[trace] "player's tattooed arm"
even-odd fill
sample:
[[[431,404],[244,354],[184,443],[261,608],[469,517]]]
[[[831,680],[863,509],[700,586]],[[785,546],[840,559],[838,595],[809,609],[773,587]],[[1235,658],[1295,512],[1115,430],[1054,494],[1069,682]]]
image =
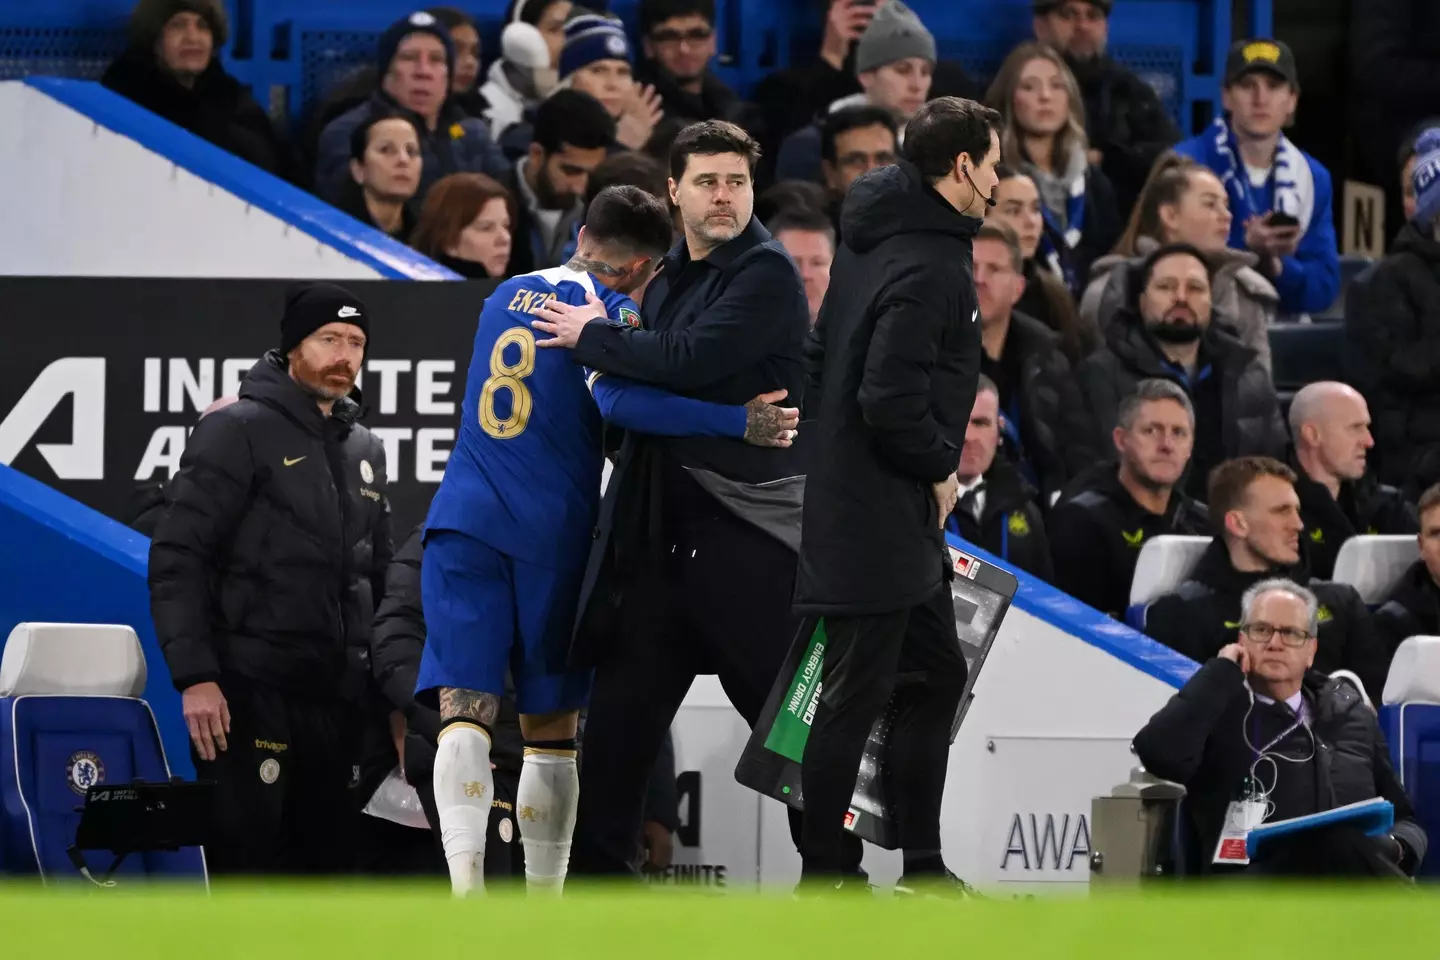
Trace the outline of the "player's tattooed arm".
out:
[[[751,445],[771,447],[789,447],[796,434],[799,420],[799,409],[775,405],[788,394],[783,389],[755,397],[744,405],[746,412],[746,428],[743,440]]]
[[[492,724],[498,715],[499,707],[499,697],[493,694],[458,688],[442,687],[440,693],[440,709],[442,720],[448,720],[457,718],[470,720],[487,725]]]

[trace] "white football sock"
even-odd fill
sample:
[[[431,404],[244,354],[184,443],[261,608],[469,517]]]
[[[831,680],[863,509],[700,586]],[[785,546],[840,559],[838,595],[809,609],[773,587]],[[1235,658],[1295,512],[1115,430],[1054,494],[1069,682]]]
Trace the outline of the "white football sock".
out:
[[[448,724],[440,732],[434,769],[433,782],[443,846],[449,867],[453,891],[458,897],[484,889],[483,867],[488,819],[494,797],[494,784],[490,761],[490,739],[479,725],[461,722]]]
[[[526,748],[517,794],[516,813],[524,848],[527,888],[531,893],[559,894],[563,887],[569,860],[579,794],[578,771],[575,751],[541,750]]]

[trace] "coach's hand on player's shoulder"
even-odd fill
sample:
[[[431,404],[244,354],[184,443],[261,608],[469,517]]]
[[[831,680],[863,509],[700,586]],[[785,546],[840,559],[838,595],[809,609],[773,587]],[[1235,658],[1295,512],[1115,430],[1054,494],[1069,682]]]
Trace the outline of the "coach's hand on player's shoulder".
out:
[[[218,684],[214,682],[202,682],[186,688],[182,694],[182,712],[187,724],[192,742],[201,759],[211,761],[228,748],[226,736],[230,732],[231,718],[226,700]]]
[[[552,335],[550,339],[540,339],[535,342],[538,347],[558,347],[569,348],[575,346],[586,324],[594,320],[608,319],[605,306],[594,294],[587,293],[587,303],[583,305],[571,305],[555,300],[548,301],[542,306],[534,310],[533,315],[538,318],[530,323],[535,330]]]
[[[764,447],[790,447],[797,435],[800,412],[797,408],[782,407],[775,405],[789,394],[783,389],[759,395],[745,404],[746,420],[745,443]]]

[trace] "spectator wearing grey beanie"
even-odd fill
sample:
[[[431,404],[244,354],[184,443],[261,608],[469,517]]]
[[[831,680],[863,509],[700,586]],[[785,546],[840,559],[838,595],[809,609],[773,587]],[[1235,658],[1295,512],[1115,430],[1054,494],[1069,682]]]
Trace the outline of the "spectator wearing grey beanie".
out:
[[[881,107],[895,113],[899,127],[899,138],[903,141],[904,125],[929,98],[936,57],[936,40],[916,14],[901,0],[883,0],[855,45],[854,65],[861,92],[838,100],[830,105],[829,112],[853,106],[868,105]],[[781,145],[776,166],[776,180],[795,179],[821,181],[819,125],[812,125],[792,133]]]

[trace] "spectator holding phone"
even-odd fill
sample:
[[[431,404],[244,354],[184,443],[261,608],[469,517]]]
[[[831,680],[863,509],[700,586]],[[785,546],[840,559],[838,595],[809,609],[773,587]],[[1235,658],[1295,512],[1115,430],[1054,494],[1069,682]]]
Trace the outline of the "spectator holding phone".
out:
[[[1332,208],[1333,191],[1331,174],[1314,158],[1290,142],[1282,132],[1295,115],[1300,93],[1294,55],[1286,44],[1277,40],[1255,39],[1236,42],[1227,59],[1223,93],[1224,117],[1217,118],[1210,128],[1174,148],[1215,171],[1227,190],[1232,218],[1229,246],[1252,251],[1260,257],[1258,268],[1278,290],[1282,314],[1319,313],[1331,305],[1339,292],[1339,260]]]

